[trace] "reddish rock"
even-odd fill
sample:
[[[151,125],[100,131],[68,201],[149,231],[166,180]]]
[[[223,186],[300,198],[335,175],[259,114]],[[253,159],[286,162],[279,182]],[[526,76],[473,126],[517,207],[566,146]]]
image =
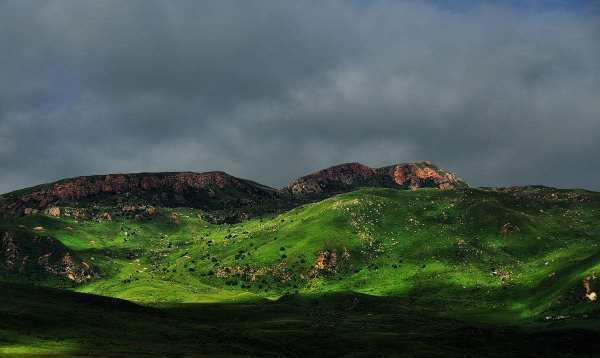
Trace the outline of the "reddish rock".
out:
[[[316,172],[300,178],[293,182],[288,187],[293,194],[317,194],[330,191],[333,189],[352,186],[365,181],[370,178],[375,176],[375,171],[367,166],[359,163],[347,163],[338,165],[322,170]]]
[[[400,164],[376,169],[357,163],[347,163],[328,168],[300,178],[281,190],[274,189],[254,182],[237,178],[222,172],[194,173],[190,172],[164,173],[115,174],[73,178],[38,186],[29,190],[10,193],[0,196],[0,215],[6,216],[32,213],[33,208],[52,211],[49,215],[61,215],[59,207],[81,220],[96,215],[95,205],[122,208],[123,213],[132,217],[142,214],[149,216],[155,215],[149,207],[191,207],[201,209],[207,213],[207,218],[216,222],[236,222],[245,218],[291,208],[297,204],[297,199],[326,197],[338,193],[350,191],[362,186],[414,189],[424,187],[446,189],[467,186],[453,174],[439,169],[429,162]],[[70,212],[71,208],[82,208],[79,216],[77,211]]]
[[[39,211],[39,210],[31,208],[25,208],[24,210],[24,214],[27,215],[33,215],[38,213]]]
[[[450,189],[467,185],[454,174],[439,169],[428,161],[418,163],[407,163],[395,165],[378,169],[378,174],[392,179],[394,184],[401,187],[407,187],[412,189],[424,187],[433,187],[441,189]]]
[[[335,272],[337,261],[337,255],[335,251],[333,253],[327,250],[320,252],[317,256],[316,261],[314,267],[317,270],[325,270]]]
[[[116,174],[73,178],[39,186],[23,194],[16,192],[0,196],[0,214],[7,215],[23,214],[26,209],[29,214],[32,208],[47,209],[53,207],[77,207],[84,208],[91,203],[101,202],[105,205],[112,205],[122,207],[124,212],[130,212],[134,215],[146,210],[148,204],[157,207],[192,207],[210,210],[217,208],[231,210],[236,210],[241,207],[246,207],[245,212],[258,212],[263,209],[256,204],[260,201],[263,205],[268,202],[272,207],[279,204],[274,202],[281,197],[281,191],[246,180],[237,178],[221,172],[193,173],[188,171],[178,173],[158,173]]]
[[[439,169],[429,161],[424,162],[399,164],[381,168],[373,169],[359,163],[349,163],[328,168],[297,179],[288,186],[288,190],[295,196],[315,196],[347,191],[362,186],[370,186],[414,189],[424,187],[432,187],[442,189],[449,189],[468,186],[454,174]]]
[[[59,207],[51,207],[46,210],[46,214],[49,216],[58,217],[61,215],[61,211]]]

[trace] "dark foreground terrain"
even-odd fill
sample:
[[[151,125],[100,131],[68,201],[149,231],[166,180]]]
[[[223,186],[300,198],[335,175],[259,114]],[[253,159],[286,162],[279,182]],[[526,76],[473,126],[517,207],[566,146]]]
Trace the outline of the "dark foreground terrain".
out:
[[[600,262],[600,193],[535,186],[507,188],[470,188],[455,176],[424,162],[374,169],[354,163],[326,169],[297,180],[284,189],[275,189],[215,172],[202,174],[175,173],[82,177],[13,192],[0,197],[0,355],[124,356],[268,356],[377,357],[414,356],[502,357],[600,356],[600,307],[598,301]]]
[[[0,344],[3,354],[40,356],[45,355],[106,356],[221,356],[301,357],[317,355],[325,357],[464,356],[472,357],[487,356],[497,357],[518,356],[546,357],[551,356],[596,356],[600,348],[600,334],[591,328],[598,324],[598,320],[539,323],[519,327],[484,323],[477,324],[446,318],[437,311],[406,299],[381,298],[355,294],[338,294],[315,298],[307,297],[286,297],[274,302],[263,301],[232,304],[183,304],[157,308],[144,307],[122,300],[72,292],[10,284],[0,284]]]

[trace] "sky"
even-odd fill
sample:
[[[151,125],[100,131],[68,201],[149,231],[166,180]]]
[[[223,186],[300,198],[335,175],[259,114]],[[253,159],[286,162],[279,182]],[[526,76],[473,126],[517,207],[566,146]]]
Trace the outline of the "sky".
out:
[[[452,171],[474,186],[545,185],[600,190],[600,10],[598,1],[383,1],[372,0],[324,1],[157,1],[149,0],[109,1],[68,1],[0,0],[0,193],[72,176],[132,172],[221,170],[279,188],[297,177],[334,164],[357,161],[373,167],[426,159]]]

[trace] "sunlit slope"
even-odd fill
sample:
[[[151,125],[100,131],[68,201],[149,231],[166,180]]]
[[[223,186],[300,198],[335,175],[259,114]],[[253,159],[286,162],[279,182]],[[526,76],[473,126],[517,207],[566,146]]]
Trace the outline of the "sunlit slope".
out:
[[[598,303],[585,298],[584,280],[590,283],[588,293],[595,291],[597,285],[594,272],[600,271],[600,198],[596,193],[533,187],[505,191],[420,189],[415,191],[370,188],[336,196],[313,204],[304,205],[277,216],[254,219],[233,225],[214,225],[203,221],[196,209],[161,209],[156,217],[141,220],[121,219],[77,222],[71,219],[29,216],[2,223],[4,229],[20,225],[27,227],[42,226],[47,234],[58,239],[96,269],[96,278],[73,288],[82,291],[152,303],[237,301],[299,293],[308,294],[354,291],[373,295],[409,297],[419,306],[439,307],[448,312],[506,316],[507,312],[521,317],[594,314]]]
[[[235,328],[234,332],[226,326],[215,329],[214,325],[218,320],[218,309],[211,310],[207,307],[195,316],[193,311],[181,313],[141,306],[124,300],[54,289],[0,282],[0,356],[35,357],[57,356],[144,357],[184,356],[205,357],[243,357],[254,356],[265,357],[282,356],[271,351],[278,348],[276,344],[264,344],[263,340],[242,336],[243,328]]]

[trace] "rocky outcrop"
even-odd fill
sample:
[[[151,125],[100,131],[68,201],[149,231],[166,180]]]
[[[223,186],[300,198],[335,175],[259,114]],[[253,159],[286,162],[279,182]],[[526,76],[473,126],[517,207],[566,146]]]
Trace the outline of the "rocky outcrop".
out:
[[[61,211],[59,207],[50,207],[44,212],[49,216],[58,217],[61,215]]]
[[[442,170],[435,166],[428,160],[423,162],[399,164],[381,168],[376,170],[377,175],[381,177],[385,183],[391,180],[394,186],[413,189],[425,187],[432,187],[442,189],[450,189],[468,186],[453,173]]]
[[[405,163],[374,169],[359,163],[348,163],[335,166],[322,170],[300,178],[291,183],[287,188],[293,196],[323,196],[351,190],[361,186],[368,186],[413,189],[425,187],[448,189],[467,186],[467,184],[458,178],[455,174],[440,169],[428,161],[423,162]]]
[[[321,170],[298,179],[291,183],[288,187],[289,191],[295,195],[303,195],[318,194],[345,190],[367,182],[376,175],[375,171],[367,166],[359,163],[345,163]]]
[[[279,191],[250,181],[237,178],[222,172],[195,173],[189,172],[180,173],[161,173],[117,174],[71,178],[7,194],[0,198],[0,212],[7,214],[29,214],[41,209],[49,216],[61,216],[61,207],[90,207],[86,204],[115,206],[140,205],[149,205],[159,207],[192,207],[210,210],[224,210],[231,208],[251,210],[261,206],[257,204],[271,201],[279,196]]]
[[[34,277],[54,276],[69,280],[73,282],[80,283],[90,279],[93,275],[93,271],[88,264],[80,260],[62,244],[55,239],[49,236],[33,235],[23,232],[9,232],[0,232],[0,273],[12,273],[27,274]]]
[[[588,276],[583,279],[583,286],[585,290],[585,299],[592,302],[597,300],[597,292],[593,291],[591,286],[591,282],[597,278],[594,276],[592,277]]]
[[[250,181],[234,177],[223,172],[194,173],[190,172],[162,173],[117,174],[71,178],[18,191],[0,196],[0,216],[43,214],[51,216],[66,216],[81,220],[87,220],[91,218],[113,219],[115,215],[138,217],[151,217],[157,214],[156,207],[188,207],[202,209],[204,218],[213,222],[235,222],[251,217],[290,208],[301,202],[327,197],[338,193],[350,191],[362,186],[412,189],[426,187],[448,189],[466,186],[455,174],[438,169],[430,161],[400,164],[374,169],[359,163],[347,163],[331,167],[297,179],[285,188],[278,190]]]

